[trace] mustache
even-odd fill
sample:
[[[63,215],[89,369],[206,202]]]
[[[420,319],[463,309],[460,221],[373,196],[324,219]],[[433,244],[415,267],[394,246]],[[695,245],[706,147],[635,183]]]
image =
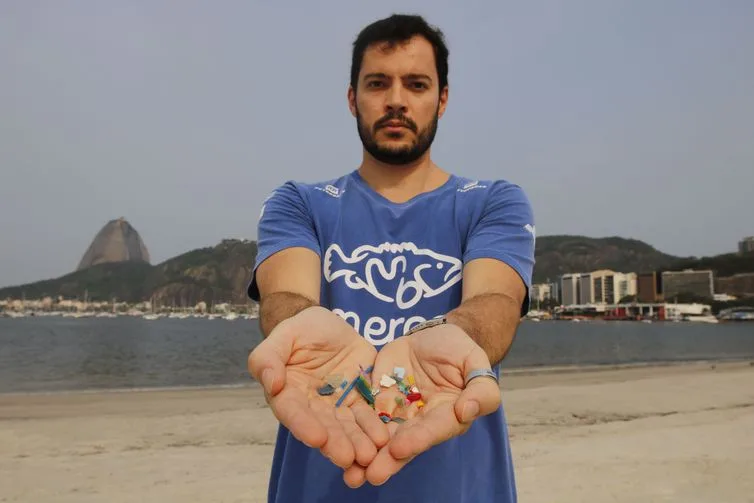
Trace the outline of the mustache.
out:
[[[394,121],[398,121],[404,126],[414,132],[417,132],[417,126],[415,122],[401,113],[399,112],[392,112],[380,118],[374,125],[374,130],[378,129],[385,126],[387,122]]]

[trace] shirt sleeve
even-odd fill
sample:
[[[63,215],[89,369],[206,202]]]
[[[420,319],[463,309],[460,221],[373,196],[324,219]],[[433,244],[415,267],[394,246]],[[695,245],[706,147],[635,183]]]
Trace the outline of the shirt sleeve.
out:
[[[259,217],[258,226],[257,253],[247,293],[252,300],[259,301],[259,291],[256,282],[256,272],[259,265],[272,255],[287,248],[296,247],[303,247],[308,248],[321,256],[321,251],[313,219],[306,202],[295,183],[289,181],[274,190],[263,203]]]
[[[506,182],[496,182],[492,187],[481,216],[477,223],[471,228],[464,254],[464,263],[479,258],[492,258],[502,261],[514,269],[522,279],[527,291],[521,311],[521,317],[528,313],[530,304],[530,290],[535,260],[534,256],[536,235],[533,211],[529,200],[521,187]]]

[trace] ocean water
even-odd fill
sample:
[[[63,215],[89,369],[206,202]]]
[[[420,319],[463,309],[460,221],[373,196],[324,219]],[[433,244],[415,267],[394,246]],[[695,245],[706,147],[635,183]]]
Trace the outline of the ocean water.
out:
[[[0,393],[189,386],[239,385],[252,382],[245,367],[248,354],[261,340],[256,320],[163,319],[152,321],[129,317],[80,319],[31,317],[20,319],[0,319]],[[733,323],[713,325],[682,323],[594,322],[581,323],[544,321],[539,323],[526,322],[521,325],[514,346],[503,364],[507,369],[534,367],[596,365],[714,360],[754,359],[754,323]]]

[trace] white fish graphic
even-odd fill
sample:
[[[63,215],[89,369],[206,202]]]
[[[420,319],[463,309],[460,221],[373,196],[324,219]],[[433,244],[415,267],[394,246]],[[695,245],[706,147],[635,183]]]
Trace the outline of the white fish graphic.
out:
[[[430,298],[447,290],[461,280],[463,263],[458,258],[438,253],[432,250],[419,248],[412,242],[384,243],[377,246],[363,245],[354,249],[350,256],[345,254],[339,245],[331,244],[325,252],[323,270],[326,281],[330,283],[340,278],[344,279],[346,286],[355,290],[365,290],[378,299],[390,303],[395,302],[400,309],[408,309],[414,306],[423,298]],[[377,284],[378,279],[389,281],[389,292],[383,280],[381,283],[382,292]]]

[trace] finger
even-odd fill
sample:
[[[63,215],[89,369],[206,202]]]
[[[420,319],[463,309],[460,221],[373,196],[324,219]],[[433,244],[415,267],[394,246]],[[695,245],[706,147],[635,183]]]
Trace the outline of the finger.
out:
[[[335,464],[342,468],[347,468],[353,463],[355,455],[353,445],[346,434],[340,420],[335,414],[348,414],[348,411],[337,409],[327,402],[319,400],[314,400],[310,402],[310,407],[314,414],[319,420],[326,430],[326,442],[320,447],[320,451]]]
[[[270,408],[278,420],[299,440],[310,447],[321,448],[328,441],[328,431],[310,407],[308,398],[301,390],[290,387],[285,388],[276,396],[270,398]]]
[[[493,413],[498,409],[501,403],[501,394],[499,386],[493,379],[485,377],[481,377],[471,380],[454,404],[454,411],[459,422],[466,424],[470,424],[476,419],[481,416]]]
[[[360,401],[353,404],[350,408],[354,416],[356,423],[359,427],[367,436],[375,447],[375,450],[380,448],[387,444],[390,438],[386,425],[380,420],[375,411],[369,405]],[[365,466],[369,463],[364,463]]]
[[[366,481],[366,469],[358,464],[353,464],[344,471],[343,479],[347,486],[354,489],[361,487]]]
[[[391,453],[388,445],[379,450],[376,457],[365,470],[365,476],[370,483],[374,485],[380,485],[385,483],[388,479],[394,475],[413,459],[413,457],[402,459],[396,459]],[[412,423],[401,423],[391,422],[387,424],[391,439],[395,436],[397,432],[410,427]]]
[[[496,412],[501,403],[501,394],[498,382],[490,377],[482,376],[471,380],[462,391],[455,404],[455,413],[459,423],[470,424],[478,417]],[[489,361],[485,353],[480,349],[471,353],[464,362],[464,375],[468,375],[472,370],[490,368]]]
[[[397,460],[413,457],[453,437],[461,434],[469,427],[461,424],[456,418],[453,407],[453,402],[448,402],[432,408],[421,414],[399,428],[388,446],[390,454]]]
[[[249,372],[255,380],[262,384],[265,392],[272,397],[278,394],[284,387],[286,379],[285,367],[291,356],[294,341],[293,334],[285,331],[274,330],[271,334],[256,347],[249,355],[247,364]],[[276,329],[280,328],[285,322],[282,322]]]
[[[358,425],[352,411],[347,408],[338,408],[336,411],[336,416],[353,447],[354,455],[354,459],[356,463],[366,466],[373,460],[377,453],[377,448],[368,436]]]
[[[404,466],[410,462],[413,458],[402,459],[398,460],[391,455],[390,450],[387,446],[380,450],[373,461],[365,470],[365,478],[371,484],[377,486],[384,484],[391,477],[400,471]]]

